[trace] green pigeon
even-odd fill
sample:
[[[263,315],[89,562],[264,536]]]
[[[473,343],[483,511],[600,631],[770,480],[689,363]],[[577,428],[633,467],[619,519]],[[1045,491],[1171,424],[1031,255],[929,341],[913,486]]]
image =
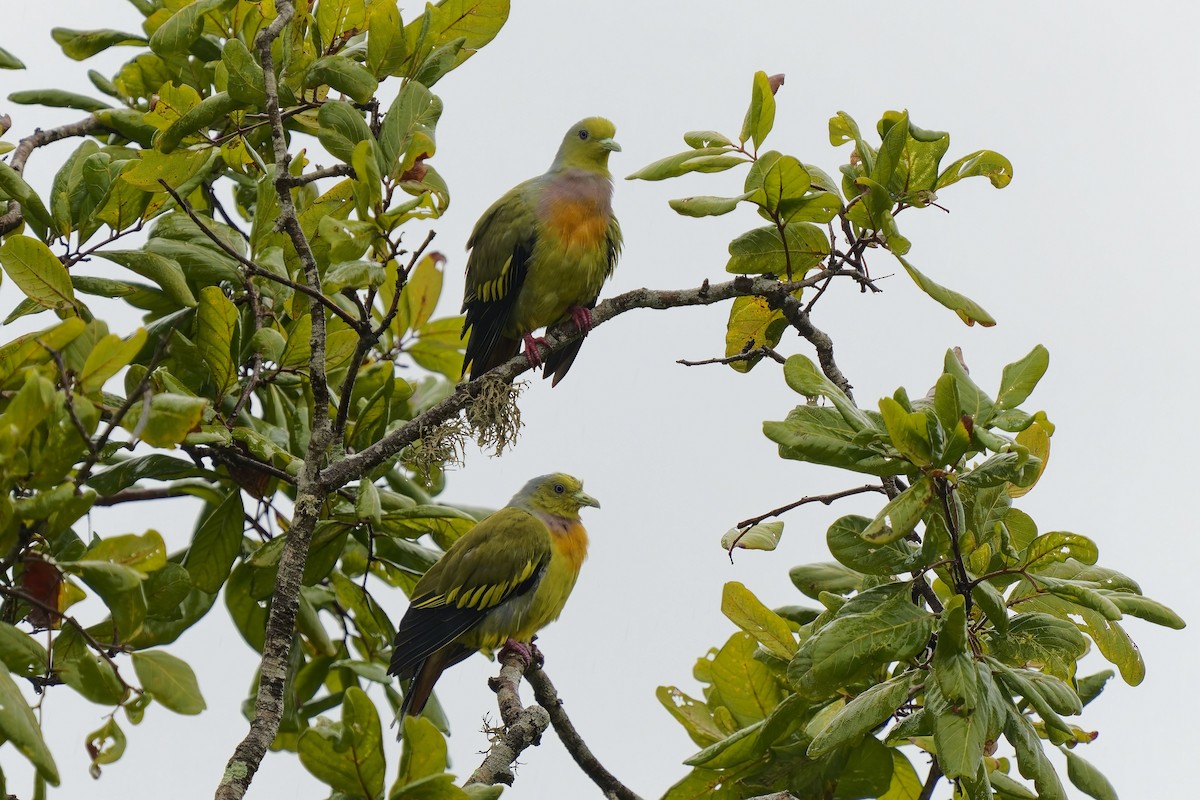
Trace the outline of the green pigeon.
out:
[[[543,366],[533,331],[571,319],[585,335],[592,325],[591,314],[605,280],[612,275],[622,242],[620,228],[612,210],[612,176],[607,165],[610,153],[622,149],[614,139],[615,127],[607,118],[589,117],[570,127],[548,171],[513,188],[491,206],[477,222],[468,241],[469,254],[463,308],[466,317],[462,335],[468,336],[462,373],[474,378],[515,356],[524,340],[526,356],[533,367]],[[582,344],[582,338],[546,358],[543,374],[556,384],[567,374]]]

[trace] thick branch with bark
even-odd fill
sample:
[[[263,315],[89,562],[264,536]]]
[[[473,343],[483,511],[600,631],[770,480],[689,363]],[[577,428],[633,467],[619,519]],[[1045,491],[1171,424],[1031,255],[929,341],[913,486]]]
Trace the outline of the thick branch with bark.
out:
[[[217,800],[238,800],[243,797],[278,731],[283,712],[288,660],[293,639],[301,582],[311,540],[329,490],[320,482],[320,468],[333,435],[328,412],[329,395],[324,368],[326,342],[324,313],[314,313],[311,341],[310,379],[315,403],[312,432],[297,485],[297,494],[291,527],[281,555],[265,635],[254,715],[249,730],[231,756],[216,792]],[[288,233],[304,267],[306,283],[319,293],[320,281],[314,257],[299,222],[286,177],[290,161],[278,98],[278,90],[272,62],[271,45],[294,15],[294,7],[290,0],[277,0],[277,17],[256,39],[264,70],[266,95],[276,159],[276,186],[281,208],[280,226]]]
[[[741,296],[763,296],[773,305],[778,304],[804,324],[799,332],[817,348],[818,358],[827,377],[848,393],[851,386],[836,366],[829,336],[814,326],[791,294],[798,289],[813,286],[831,276],[850,272],[824,270],[804,280],[786,283],[771,277],[742,276],[721,284],[711,284],[706,281],[698,288],[685,290],[636,289],[601,302],[592,312],[592,330],[633,309],[663,310],[681,307],[710,305]],[[339,487],[359,477],[398,453],[422,436],[424,432],[453,418],[480,394],[483,380],[494,379],[509,382],[531,369],[527,358],[521,353],[480,377],[459,385],[454,393],[364,450],[329,466],[320,475],[321,484],[328,489]],[[543,360],[583,336],[572,324],[563,324],[550,331],[539,350]]]
[[[501,668],[498,677],[491,680],[490,684],[495,692],[503,726],[496,731],[483,761],[463,785],[479,784],[492,785],[499,783],[512,786],[515,777],[512,766],[522,752],[530,746],[539,744],[542,735],[550,724],[550,717],[544,708],[536,705],[524,707],[519,696],[519,685],[528,665],[520,654],[512,650],[504,649],[500,655]]]

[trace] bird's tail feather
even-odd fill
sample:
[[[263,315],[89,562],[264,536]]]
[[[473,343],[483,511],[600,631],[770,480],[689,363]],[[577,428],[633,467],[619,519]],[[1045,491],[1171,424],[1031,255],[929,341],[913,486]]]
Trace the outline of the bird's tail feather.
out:
[[[552,354],[546,358],[543,373],[543,378],[549,378],[553,375],[552,387],[563,379],[571,367],[584,341],[582,338],[569,344],[562,349]]]
[[[453,643],[436,651],[429,656],[416,668],[414,676],[407,688],[400,710],[400,720],[407,716],[419,716],[425,707],[436,683],[445,670],[470,656],[475,650]]]

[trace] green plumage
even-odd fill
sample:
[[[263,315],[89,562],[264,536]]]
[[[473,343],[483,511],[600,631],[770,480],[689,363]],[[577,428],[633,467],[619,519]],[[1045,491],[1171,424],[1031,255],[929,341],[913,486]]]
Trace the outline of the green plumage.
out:
[[[463,333],[469,334],[463,371],[473,378],[515,356],[524,337],[527,354],[535,365],[540,361],[531,333],[574,316],[588,319],[606,279],[612,275],[621,246],[621,231],[611,208],[612,178],[607,165],[610,153],[621,148],[612,138],[616,129],[607,119],[592,117],[579,122],[568,131],[550,168],[545,174],[521,183],[493,204],[477,223],[468,241],[469,253],[463,311],[466,316]],[[547,359],[544,374],[556,384],[571,367],[582,340]]]
[[[577,513],[582,506],[598,506],[597,502],[582,491],[582,482],[561,473],[535,478],[513,497],[508,506],[487,517],[455,542],[445,555],[418,581],[395,638],[389,673],[412,681],[405,695],[403,713],[420,714],[441,672],[479,650],[491,650],[511,639],[528,642],[536,631],[558,617],[572,588],[586,552],[587,538]]]

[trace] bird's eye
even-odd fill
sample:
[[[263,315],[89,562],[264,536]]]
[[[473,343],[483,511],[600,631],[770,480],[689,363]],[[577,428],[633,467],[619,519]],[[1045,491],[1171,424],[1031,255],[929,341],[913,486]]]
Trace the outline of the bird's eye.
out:
[[[553,488],[556,494],[563,494],[565,491],[565,487],[560,483],[556,483]]]
[[[578,136],[580,140],[587,140],[589,136],[589,132],[585,129],[580,129],[578,132]]]

